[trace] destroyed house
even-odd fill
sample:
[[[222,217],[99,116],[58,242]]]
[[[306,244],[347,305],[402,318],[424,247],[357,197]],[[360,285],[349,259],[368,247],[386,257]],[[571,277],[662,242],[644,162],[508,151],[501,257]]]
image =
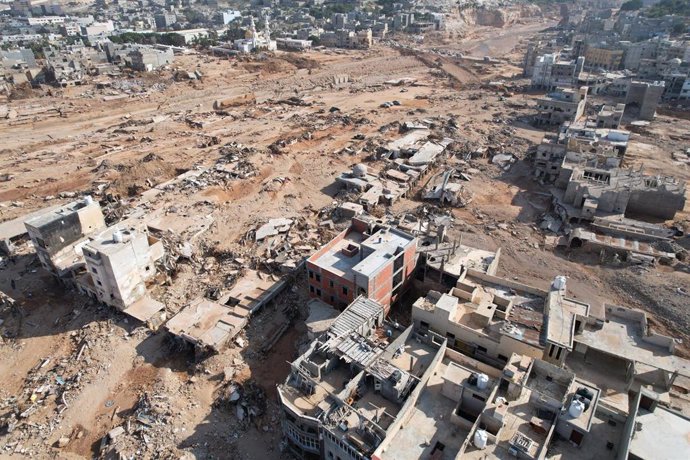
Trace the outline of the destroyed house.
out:
[[[41,216],[49,213],[62,207],[62,205],[56,205],[41,209],[28,214],[17,218],[0,223],[0,250],[11,256],[18,246],[29,240],[29,234],[25,222],[31,220],[35,217]]]
[[[641,171],[618,168],[608,168],[606,164],[594,164],[596,165],[573,166],[561,202],[574,208],[571,216],[591,221],[597,213],[630,215],[662,219],[673,219],[676,213],[683,210],[685,205],[685,185],[676,178],[646,175]]]
[[[351,171],[344,172],[336,178],[336,182],[342,184],[346,189],[360,193],[359,204],[368,209],[376,206],[380,204],[391,205],[400,198],[406,195],[409,189],[409,182],[413,180],[415,176],[402,173],[392,175],[386,174],[386,178],[370,173],[365,164],[358,164],[353,167]]]
[[[69,267],[65,268],[58,262],[65,251],[73,251],[71,245],[89,234],[105,229],[106,224],[99,204],[89,196],[65,205],[56,209],[49,209],[44,213],[24,221],[29,235],[36,249],[37,254],[43,267],[56,276],[60,277],[69,275]]]
[[[249,322],[253,314],[275,298],[287,284],[285,280],[274,281],[273,279],[264,277],[258,272],[253,270],[247,270],[244,274],[228,292],[220,293],[215,301],[200,296],[191,301],[166,323],[165,328],[172,334],[193,345],[199,349],[209,349],[217,352],[229,341],[238,335]]]
[[[569,179],[573,166],[595,162],[602,163],[609,167],[619,167],[626,153],[630,136],[630,132],[624,130],[590,127],[588,123],[571,123],[567,122],[562,125],[558,135],[547,135],[537,147],[534,163],[535,167],[535,176],[545,182],[554,183],[561,188],[565,188]]]
[[[538,113],[535,118],[536,125],[560,125],[566,121],[576,121],[580,119],[584,113],[586,103],[588,87],[582,87],[578,90],[559,88],[555,91],[537,100],[537,105]]]
[[[383,323],[383,306],[361,296],[338,317],[326,333],[312,342],[307,351],[294,362],[286,382],[277,388],[283,411],[283,430],[290,451],[299,458],[334,458],[365,459],[372,458],[375,450],[388,438],[395,434],[409,415],[437,363],[443,356],[445,340],[439,338],[435,341],[421,337],[410,327],[402,331]]]
[[[417,238],[398,229],[382,224],[377,221],[353,218],[350,227],[341,233],[311,256],[306,262],[310,296],[318,298],[337,308],[343,308],[357,297],[362,295],[382,304],[387,310],[405,288],[416,266],[417,256]]]

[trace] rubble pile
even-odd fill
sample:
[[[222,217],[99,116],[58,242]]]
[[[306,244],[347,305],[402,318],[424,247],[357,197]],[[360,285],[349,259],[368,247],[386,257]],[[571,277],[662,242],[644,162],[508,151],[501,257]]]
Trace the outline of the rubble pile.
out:
[[[292,219],[283,218],[271,219],[262,225],[256,225],[245,234],[240,243],[243,247],[242,254],[235,254],[245,263],[247,267],[255,269],[264,268],[271,272],[290,272],[294,270],[301,264],[303,260],[332,238],[335,225],[333,221],[329,219],[322,221],[318,226],[303,217]],[[334,208],[328,215],[332,214]]]
[[[332,107],[327,112],[324,108],[316,112],[305,114],[295,114],[288,119],[293,128],[307,128],[313,131],[319,131],[328,129],[337,126],[359,126],[371,124],[371,120],[363,116],[349,115],[343,113],[338,107]]]
[[[235,414],[243,429],[249,428],[250,424],[254,424],[266,413],[267,405],[265,392],[255,381],[250,379],[242,383],[232,380],[226,383],[218,392],[214,405]]]
[[[41,359],[28,373],[20,392],[15,395],[3,396],[0,406],[0,430],[8,435],[4,447],[7,452],[31,455],[44,451],[45,446],[38,444],[28,445],[32,442],[47,440],[55,431],[61,429],[62,413],[75,402],[85,387],[93,383],[98,374],[107,369],[111,363],[102,352],[110,348],[110,337],[114,328],[113,319],[98,321],[94,321],[70,333],[72,345],[72,354],[57,360],[49,356]],[[64,447],[73,440],[84,436],[83,432],[76,430],[70,435],[61,437],[57,447]],[[77,321],[83,312],[75,309],[64,321],[68,323]],[[97,314],[112,317],[112,313],[103,311],[103,307],[98,307]],[[89,308],[88,303],[83,309]]]
[[[175,440],[174,413],[171,404],[171,396],[166,391],[142,392],[136,405],[130,410],[122,423],[114,427],[102,438],[100,448],[100,458],[113,458],[113,455],[124,455],[126,459],[135,454],[148,457],[153,454],[161,459],[178,453]],[[118,416],[115,412],[112,419]]]

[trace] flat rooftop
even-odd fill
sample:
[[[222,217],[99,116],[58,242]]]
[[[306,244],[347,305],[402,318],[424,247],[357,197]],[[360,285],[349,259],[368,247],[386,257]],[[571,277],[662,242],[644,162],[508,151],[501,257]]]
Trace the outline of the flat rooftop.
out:
[[[404,351],[399,355],[391,359],[390,363],[396,367],[419,378],[426,370],[438,350],[422,342],[415,340],[413,332],[404,344]]]
[[[373,252],[365,257],[358,264],[353,267],[353,271],[368,277],[373,275],[393,257],[398,253],[398,249],[404,248],[410,244],[414,239],[414,237],[403,232],[392,228],[385,228],[378,231],[362,242],[362,247],[369,249]]]
[[[643,409],[639,409],[635,421],[635,428],[629,449],[629,453],[640,459],[686,459],[690,450],[690,419],[682,416],[661,406],[657,406],[653,413]]]
[[[531,391],[525,387],[519,399],[509,403],[507,410],[494,400],[491,406],[497,407],[497,411],[505,412],[502,429],[498,432],[496,444],[489,444],[486,449],[481,450],[475,447],[473,443],[469,443],[463,455],[462,459],[474,459],[499,458],[503,459],[516,458],[509,451],[512,445],[519,444],[529,457],[536,458],[537,454],[547,441],[547,433],[551,425],[550,421],[539,419],[537,415],[536,407],[530,403]],[[539,429],[534,429],[538,425]]]
[[[63,207],[63,205],[56,205],[38,210],[12,220],[7,221],[0,223],[0,240],[9,240],[17,237],[26,234],[27,230],[24,223],[32,220],[43,215],[50,214]]]
[[[325,252],[317,258],[310,260],[317,266],[352,282],[356,273],[366,277],[372,276],[392,258],[396,255],[398,248],[405,247],[414,241],[414,237],[396,229],[385,228],[366,238],[364,234],[353,229],[349,230],[341,240],[336,242]],[[357,252],[351,255],[343,253],[343,249],[350,247],[357,247]]]
[[[332,394],[338,394],[344,389],[346,384],[352,377],[346,365],[343,362],[324,375],[317,383],[312,394],[308,394],[290,385],[282,385],[279,390],[283,396],[297,409],[307,416],[316,417],[318,413],[330,406],[326,399]]]
[[[446,370],[449,360],[445,358],[438,366],[430,378],[413,409],[409,420],[396,434],[390,443],[387,449],[381,456],[381,460],[415,460],[429,457],[437,443],[441,443],[445,446],[438,460],[454,460],[458,453],[469,432],[450,422],[452,412],[457,404],[441,393],[443,382],[442,377]]]
[[[585,355],[578,353],[569,353],[566,358],[566,368],[577,375],[577,381],[590,383],[601,390],[600,399],[604,400],[606,404],[626,413],[629,409],[628,388],[626,382],[626,370],[625,362],[610,355],[590,348]]]
[[[590,430],[585,439],[580,446],[573,445],[570,441],[554,436],[549,446],[549,453],[548,458],[556,460],[565,459],[592,460],[615,460],[617,456],[624,430],[624,423],[611,418],[600,411],[595,411],[592,418]]]
[[[101,207],[95,200],[88,204],[85,199],[80,200],[75,201],[53,208],[47,208],[23,221],[25,222],[33,227],[39,228],[49,223],[62,218],[79,210],[91,206]]]
[[[96,236],[92,237],[85,247],[89,248],[96,252],[107,254],[114,254],[127,245],[130,241],[138,236],[137,233],[144,233],[141,229],[129,226],[115,225],[117,226],[110,227]],[[119,231],[122,237],[122,241],[114,241],[114,235],[116,231]]]
[[[601,390],[595,386],[585,381],[576,378],[572,387],[572,390],[577,391],[583,388],[589,391],[593,396],[589,407],[583,414],[578,417],[572,417],[567,410],[562,416],[562,419],[567,420],[568,422],[584,431],[589,432],[594,419],[594,413],[596,412]],[[568,406],[572,400],[570,397],[566,403]]]
[[[350,244],[358,244],[362,242],[363,238],[363,233],[352,230],[347,233],[343,239],[335,243],[323,254],[319,257],[310,261],[315,265],[349,281],[354,281],[354,276],[352,269],[359,261],[359,252],[352,256],[347,255],[343,253],[343,249],[347,248]]]
[[[486,334],[498,340],[501,335],[508,335],[518,340],[536,346],[543,346],[542,333],[544,318],[544,297],[518,292],[514,289],[489,283],[480,284],[467,283],[463,285],[478,289],[473,296],[474,301],[464,299],[457,296],[469,296],[469,292],[463,289],[453,288],[453,294],[438,294],[438,299],[428,295],[417,300],[415,307],[430,311],[436,308],[451,310],[455,307],[455,313],[450,315],[449,320],[453,322]],[[506,320],[495,317],[496,310],[505,310],[502,305],[495,303],[494,294],[513,303]]]
[[[651,344],[643,340],[644,332],[639,321],[609,314],[607,310],[606,319],[601,325],[601,329],[596,329],[588,324],[580,335],[575,336],[575,341],[604,352],[611,351],[628,360],[645,364],[671,372],[678,371],[681,375],[690,376],[690,361],[676,356],[665,347]]]
[[[566,298],[563,293],[552,291],[547,298],[548,306],[548,311],[546,327],[547,333],[546,338],[549,342],[557,344],[571,350],[573,346],[573,339],[576,319],[578,315],[582,317],[587,317],[589,313],[589,305],[569,298]]]

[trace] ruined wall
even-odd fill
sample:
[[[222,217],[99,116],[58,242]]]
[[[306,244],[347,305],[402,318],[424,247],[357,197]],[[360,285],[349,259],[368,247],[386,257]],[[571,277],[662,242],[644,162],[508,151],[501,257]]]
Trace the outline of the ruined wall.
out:
[[[677,211],[682,211],[685,205],[685,197],[683,193],[677,193],[656,189],[648,190],[636,190],[632,191],[626,211],[634,214],[654,217],[666,220],[673,219]]]

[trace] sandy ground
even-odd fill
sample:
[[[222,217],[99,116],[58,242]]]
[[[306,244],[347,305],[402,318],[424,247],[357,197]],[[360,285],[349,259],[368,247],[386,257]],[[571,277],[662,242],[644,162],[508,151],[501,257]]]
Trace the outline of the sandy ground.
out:
[[[59,106],[66,117],[47,117],[40,112],[19,122],[0,121],[0,171],[12,173],[14,179],[0,183],[0,220],[10,219],[60,200],[60,193],[95,193],[99,184],[109,184],[105,192],[123,200],[138,201],[140,192],[198,166],[212,166],[222,156],[221,147],[233,141],[258,149],[247,158],[256,176],[192,190],[178,189],[162,195],[147,206],[153,209],[185,208],[188,212],[210,213],[216,221],[198,246],[216,253],[253,250],[241,239],[257,222],[284,215],[319,223],[318,211],[331,205],[336,194],[335,176],[369,157],[366,151],[353,155],[341,152],[344,147],[363,148],[365,141],[352,140],[356,132],[379,144],[398,136],[395,130],[381,133],[378,128],[400,120],[455,116],[459,123],[458,138],[478,146],[498,143],[521,159],[544,133],[521,122],[532,113],[534,95],[518,94],[505,100],[498,92],[480,90],[477,85],[500,76],[507,78],[520,70],[506,63],[483,73],[446,60],[444,69],[455,78],[445,77],[419,59],[382,47],[366,52],[330,52],[305,55],[308,65],[279,57],[260,62],[240,62],[202,56],[187,56],[176,60],[175,67],[188,70],[199,68],[205,76],[202,82],[175,82],[170,71],[126,80],[133,93],[126,99],[103,101],[108,91],[89,86],[69,88],[50,96],[11,103],[21,112],[32,106]],[[30,400],[38,382],[56,375],[74,385],[60,413],[50,397],[31,418],[31,425],[2,438],[3,455],[31,455],[35,458],[89,458],[97,453],[101,438],[135,411],[143,394],[149,394],[165,408],[166,428],[148,448],[143,440],[141,458],[155,457],[154,442],[164,442],[168,453],[177,457],[263,459],[280,457],[280,428],[275,385],[283,380],[304,336],[303,280],[297,279],[281,299],[254,318],[244,336],[244,347],[233,344],[220,354],[197,363],[193,353],[180,349],[163,333],[152,333],[111,310],[91,304],[74,292],[66,292],[41,271],[35,258],[28,252],[0,273],[0,288],[22,303],[24,317],[9,316],[4,327],[10,333],[0,348],[1,401],[5,412],[13,399]],[[488,249],[503,248],[500,275],[545,288],[555,275],[568,275],[570,293],[591,302],[595,315],[606,301],[644,308],[654,314],[659,327],[687,339],[689,314],[678,309],[688,301],[675,288],[690,285],[687,266],[641,270],[600,264],[596,257],[544,249],[544,236],[534,223],[546,207],[543,187],[531,180],[530,164],[519,160],[507,173],[481,159],[471,165],[481,171],[467,184],[475,199],[468,208],[451,210],[457,222],[452,236]],[[686,143],[690,122],[661,117],[643,134],[636,135],[629,157],[631,164],[690,180],[689,172],[672,162],[669,151]],[[532,23],[501,31],[481,29],[453,49],[480,56],[488,53],[518,63],[520,39],[546,26]],[[240,423],[234,413],[218,401],[227,367],[232,367],[239,382],[255,383],[264,394],[265,412],[250,423]],[[201,283],[193,267],[182,267],[169,294],[177,304],[202,293],[211,281]],[[231,109],[226,116],[211,111],[214,100],[255,92],[258,104]],[[262,344],[286,320],[292,325],[268,354],[259,352]],[[414,195],[395,204],[391,212],[413,210],[421,204]],[[404,88],[382,85],[386,80],[413,77],[421,84]],[[292,106],[274,102],[292,96],[306,97],[312,106]],[[297,318],[290,320],[283,313],[284,305],[296,305]],[[279,140],[290,141],[275,153],[267,148]],[[334,85],[334,76],[348,75],[350,83]],[[402,105],[384,109],[381,102],[398,100]],[[69,436],[68,446],[57,448],[59,438]],[[194,127],[188,120],[204,120],[204,128]],[[214,136],[220,142],[207,145]]]

